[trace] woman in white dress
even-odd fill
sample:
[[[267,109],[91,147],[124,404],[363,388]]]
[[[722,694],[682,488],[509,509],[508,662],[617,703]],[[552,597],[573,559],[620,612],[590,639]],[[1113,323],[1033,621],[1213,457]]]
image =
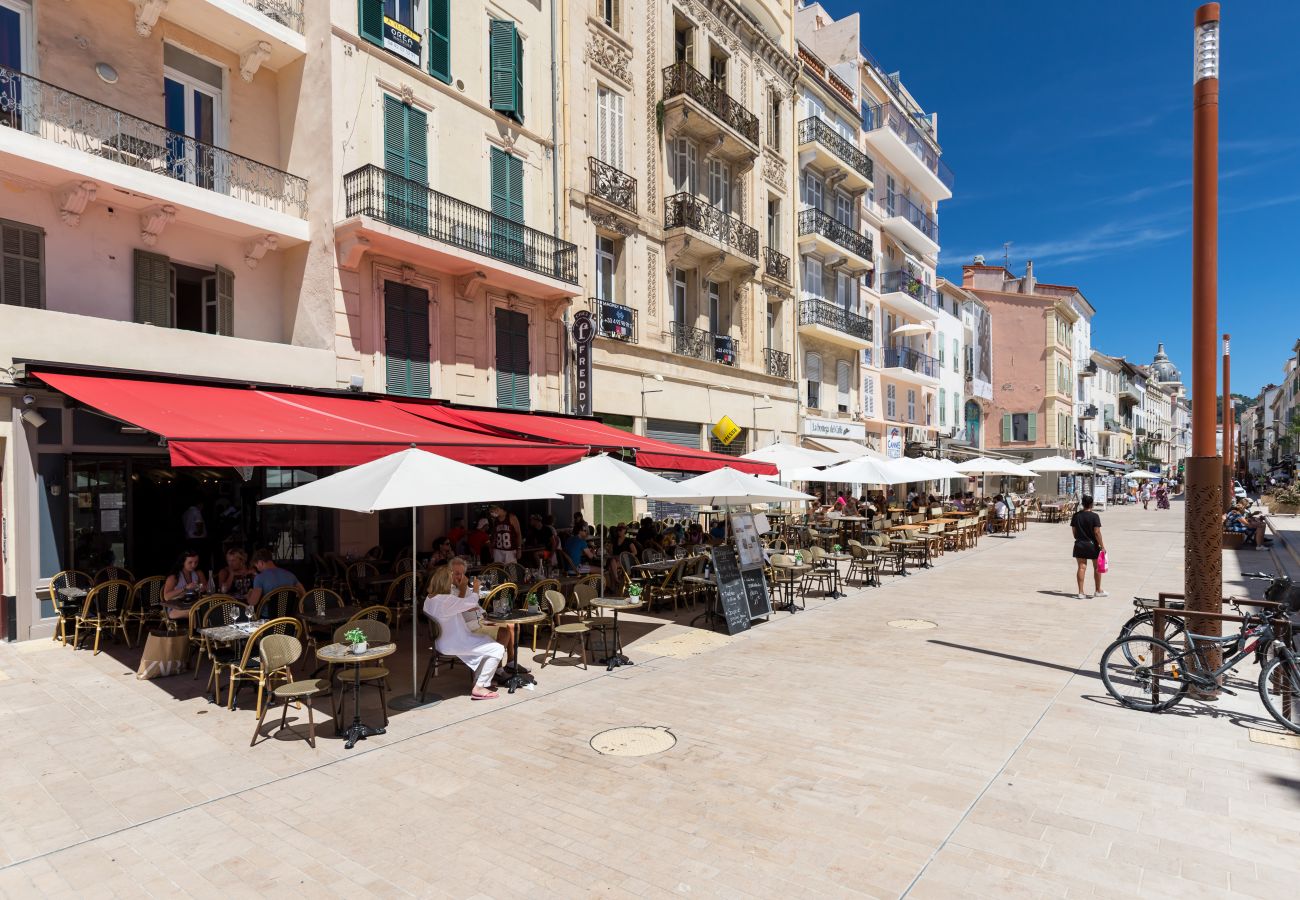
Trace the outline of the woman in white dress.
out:
[[[483,625],[477,581],[472,586],[466,574],[467,562],[457,556],[436,571],[430,580],[423,612],[438,623],[441,632],[436,640],[436,648],[439,653],[460,658],[474,674],[474,684],[471,694],[473,700],[495,699],[498,695],[491,687],[494,674],[507,657],[509,646],[498,641],[503,635],[508,643],[512,641],[511,629]]]

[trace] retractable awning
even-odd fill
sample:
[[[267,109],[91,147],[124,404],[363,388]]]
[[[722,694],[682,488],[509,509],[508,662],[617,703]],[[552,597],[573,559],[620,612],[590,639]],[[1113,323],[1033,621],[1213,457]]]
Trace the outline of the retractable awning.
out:
[[[587,444],[574,441],[529,441],[464,429],[411,414],[378,399],[233,386],[182,383],[135,378],[36,371],[31,373],[53,388],[102,413],[166,438],[172,464],[179,466],[353,466],[413,445],[460,462],[488,466],[552,465],[573,462],[587,454]]]

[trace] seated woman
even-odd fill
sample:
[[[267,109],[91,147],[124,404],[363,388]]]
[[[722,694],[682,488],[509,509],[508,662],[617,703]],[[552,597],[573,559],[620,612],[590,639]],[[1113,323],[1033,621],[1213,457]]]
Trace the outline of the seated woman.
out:
[[[225,553],[227,564],[219,573],[216,580],[219,592],[243,601],[247,596],[252,587],[256,574],[255,570],[248,564],[248,553],[241,548],[231,548]]]
[[[164,585],[163,594],[163,605],[167,607],[169,616],[174,619],[185,619],[188,615],[188,606],[205,590],[206,580],[203,572],[198,569],[199,554],[192,550],[184,550],[175,564]]]
[[[439,632],[435,645],[439,653],[459,658],[474,674],[474,685],[470,694],[473,700],[495,699],[498,695],[491,687],[494,674],[507,658],[514,640],[510,627],[495,628],[483,625],[477,581],[471,584],[466,574],[467,562],[457,556],[436,571],[430,580],[423,609],[425,614],[438,623]]]
[[[433,541],[431,555],[426,566],[431,569],[448,562],[455,556],[454,550],[450,535],[437,538]]]
[[[1248,516],[1245,501],[1237,501],[1225,516],[1224,526],[1225,532],[1246,534],[1244,545],[1253,545],[1259,550],[1264,550],[1272,542],[1264,536],[1266,526],[1264,518]]]
[[[689,548],[699,547],[705,543],[703,528],[699,522],[692,522],[688,528],[683,541],[684,545]]]

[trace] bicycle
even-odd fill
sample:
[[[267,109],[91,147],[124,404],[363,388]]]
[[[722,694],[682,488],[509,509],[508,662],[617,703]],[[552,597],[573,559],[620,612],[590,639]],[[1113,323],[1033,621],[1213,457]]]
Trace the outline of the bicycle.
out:
[[[1224,637],[1205,636],[1183,631],[1191,646],[1182,651],[1167,641],[1140,635],[1122,636],[1106,648],[1101,659],[1100,674],[1107,691],[1124,707],[1157,713],[1171,708],[1181,701],[1191,688],[1235,694],[1221,684],[1221,679],[1252,653],[1262,668],[1257,685],[1263,704],[1276,721],[1289,730],[1300,734],[1300,658],[1287,643],[1279,639],[1273,623],[1284,621],[1281,616],[1253,614],[1244,616],[1239,633]],[[1282,614],[1300,612],[1300,593],[1285,576],[1275,577],[1260,573],[1243,573],[1252,578],[1268,578],[1271,583],[1264,596],[1271,602],[1280,603]],[[1213,645],[1227,657],[1219,668],[1210,670],[1203,651]],[[1161,697],[1163,688],[1169,693]]]

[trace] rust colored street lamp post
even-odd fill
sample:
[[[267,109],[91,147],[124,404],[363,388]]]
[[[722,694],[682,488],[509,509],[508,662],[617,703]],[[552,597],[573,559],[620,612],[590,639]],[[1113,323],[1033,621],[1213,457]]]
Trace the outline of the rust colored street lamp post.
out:
[[[1222,440],[1223,470],[1223,504],[1225,511],[1235,502],[1233,483],[1235,476],[1235,434],[1234,409],[1232,403],[1230,385],[1230,335],[1226,333],[1223,335],[1222,372],[1222,397],[1223,435]]]

